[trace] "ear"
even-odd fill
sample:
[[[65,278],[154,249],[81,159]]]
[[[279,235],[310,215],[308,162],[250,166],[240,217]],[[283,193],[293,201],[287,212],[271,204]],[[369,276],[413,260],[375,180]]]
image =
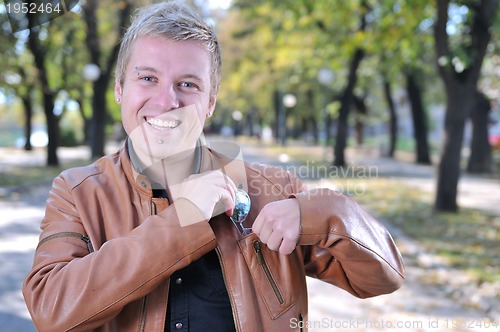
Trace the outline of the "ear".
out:
[[[210,97],[208,108],[208,113],[206,115],[207,118],[211,117],[215,109],[216,104],[217,96],[214,96]]]
[[[121,103],[122,97],[122,88],[121,84],[117,81],[115,81],[114,93],[115,97],[115,101],[119,104]]]

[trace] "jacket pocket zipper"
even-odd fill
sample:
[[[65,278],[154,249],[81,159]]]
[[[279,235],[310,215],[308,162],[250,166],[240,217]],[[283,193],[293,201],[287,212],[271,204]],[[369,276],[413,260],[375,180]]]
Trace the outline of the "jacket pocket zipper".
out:
[[[254,249],[257,255],[258,263],[258,264],[262,266],[264,272],[277,298],[278,302],[282,305],[284,304],[284,301],[282,296],[277,286],[277,285],[272,276],[268,266],[264,258],[261,247],[260,242],[261,241],[255,241],[253,244]]]
[[[91,242],[89,237],[87,235],[83,235],[79,233],[73,232],[60,232],[62,233],[57,233],[49,236],[40,241],[37,247],[37,249],[42,245],[47,242],[54,239],[58,238],[69,237],[78,238],[85,242],[90,253],[94,252],[94,249]]]
[[[148,298],[147,295],[142,299],[141,307],[140,326],[140,331],[143,332],[145,331],[146,316],[147,298]]]

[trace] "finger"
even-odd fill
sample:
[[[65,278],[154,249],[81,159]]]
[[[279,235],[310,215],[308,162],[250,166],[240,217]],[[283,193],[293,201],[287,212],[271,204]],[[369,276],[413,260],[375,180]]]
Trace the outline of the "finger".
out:
[[[230,216],[232,215],[235,206],[235,202],[234,197],[233,197],[228,189],[224,188],[221,193],[221,201],[223,202],[224,206],[224,210],[227,215]]]
[[[284,255],[288,255],[292,253],[296,246],[296,241],[290,239],[284,238],[283,239],[280,246],[279,247],[279,253]]]
[[[266,242],[268,248],[274,251],[278,251],[282,243],[283,239],[282,235],[279,232],[273,231],[267,240],[267,244]]]
[[[258,236],[261,241],[266,244],[267,244],[270,237],[272,233],[272,228],[267,224],[260,230],[260,234]]]
[[[263,219],[261,215],[262,211],[261,211],[254,221],[252,225],[252,232],[255,234],[260,238],[261,228],[262,230],[263,224]]]
[[[228,192],[230,196],[231,200],[231,202],[226,211],[226,213],[229,217],[233,214],[236,202],[236,187],[233,181],[226,175],[224,175],[224,179],[226,183],[225,188]]]
[[[237,187],[234,182],[228,175],[224,174],[224,178],[228,186],[230,186],[232,191],[236,192],[237,191]]]
[[[227,189],[230,193],[234,202],[235,202],[236,198],[237,187],[236,186],[232,180],[233,179],[229,178],[226,174],[225,178],[226,182],[226,187]]]

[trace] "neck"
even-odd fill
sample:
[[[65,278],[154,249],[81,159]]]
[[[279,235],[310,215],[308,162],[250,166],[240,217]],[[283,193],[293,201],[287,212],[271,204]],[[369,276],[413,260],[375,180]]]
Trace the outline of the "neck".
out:
[[[148,156],[141,155],[141,152],[133,149],[133,145],[130,140],[129,154],[133,165],[137,172],[141,173],[147,177],[152,183],[158,186],[162,189],[166,189],[170,186],[181,183],[184,180],[191,175],[199,173],[200,160],[201,156],[200,141],[194,148],[184,151],[181,153],[161,159],[153,159]]]

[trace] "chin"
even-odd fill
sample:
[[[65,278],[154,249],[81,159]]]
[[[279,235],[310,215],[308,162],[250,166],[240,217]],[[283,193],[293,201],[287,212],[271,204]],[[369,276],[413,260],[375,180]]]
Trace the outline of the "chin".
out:
[[[183,141],[181,139],[180,141],[176,140],[174,141],[170,140],[166,141],[166,140],[162,143],[158,143],[158,141],[154,142],[150,145],[150,151],[144,151],[149,155],[150,152],[153,158],[157,160],[164,159],[181,157],[187,154],[190,154],[196,146],[196,140],[191,144],[185,144],[185,140],[182,145],[178,143]]]

